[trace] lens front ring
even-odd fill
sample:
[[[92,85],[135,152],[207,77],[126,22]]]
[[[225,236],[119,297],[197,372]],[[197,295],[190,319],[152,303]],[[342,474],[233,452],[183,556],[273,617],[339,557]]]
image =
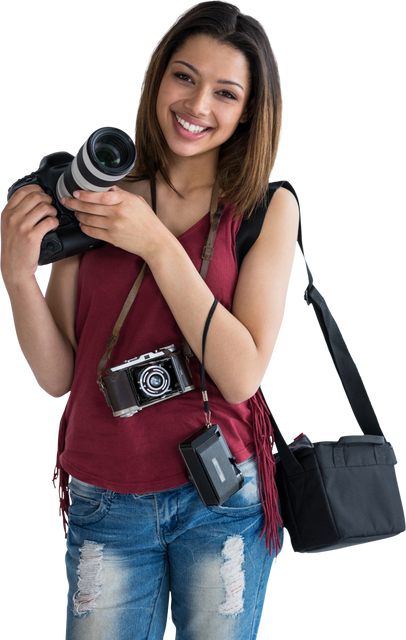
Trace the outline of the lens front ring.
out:
[[[124,176],[131,170],[134,165],[136,157],[136,153],[134,144],[132,140],[126,133],[119,129],[112,127],[105,127],[97,130],[89,137],[85,146],[86,150],[84,154],[84,158],[86,165],[86,155],[90,161],[92,166],[91,172],[96,174],[99,170],[103,176]],[[121,160],[114,166],[110,166],[101,161],[100,152],[104,145],[110,148],[110,152],[114,153]]]
[[[162,396],[169,388],[171,381],[169,373],[163,367],[151,365],[143,369],[139,376],[138,382],[141,392],[147,397],[153,398]]]

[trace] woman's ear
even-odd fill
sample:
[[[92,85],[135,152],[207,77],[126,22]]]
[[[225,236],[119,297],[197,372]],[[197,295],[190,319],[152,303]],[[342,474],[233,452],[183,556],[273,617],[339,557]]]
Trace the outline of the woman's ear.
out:
[[[250,118],[252,114],[252,100],[250,100],[245,109],[240,119],[239,123],[246,123]]]
[[[243,113],[240,119],[239,123],[246,123],[249,118],[248,107],[247,107]]]

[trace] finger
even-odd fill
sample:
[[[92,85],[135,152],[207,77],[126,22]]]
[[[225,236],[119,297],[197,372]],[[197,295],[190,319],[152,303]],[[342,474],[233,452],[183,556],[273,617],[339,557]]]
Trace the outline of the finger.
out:
[[[16,190],[12,195],[9,200],[9,205],[12,207],[16,207],[26,196],[35,191],[44,193],[42,188],[36,184],[30,184],[22,187]]]
[[[42,217],[48,215],[56,215],[56,209],[51,206],[52,198],[43,192],[35,191],[26,196],[19,204],[19,205],[13,208],[5,209],[6,217],[12,220],[18,221],[23,219],[38,207],[44,212]]]
[[[95,231],[93,228],[86,225],[82,223],[79,223],[80,229],[83,233],[92,238],[96,238],[96,236],[92,235],[96,232]]]
[[[82,213],[78,216],[76,213],[76,218],[78,219],[80,228],[86,235],[99,240],[102,240],[101,234],[105,233],[106,229],[102,226],[102,222],[95,220],[95,216],[89,216]]]
[[[82,197],[81,199],[77,198],[72,198],[69,196],[64,197],[66,198],[61,198],[61,204],[62,204],[69,209],[71,209],[74,211],[81,211],[84,213],[102,214],[100,207],[100,203],[95,201],[94,199],[90,202],[88,197],[86,203]],[[86,191],[84,193],[88,194],[90,192]]]
[[[94,228],[99,228],[105,230],[107,229],[106,221],[106,217],[98,215],[85,213],[78,211],[75,213],[76,217],[79,222],[81,226],[83,225]]]
[[[100,204],[110,206],[118,204],[122,201],[122,190],[117,190],[113,190],[101,192],[87,191],[75,191],[73,194],[74,198],[64,198],[65,202],[60,201],[67,206],[73,206],[68,203],[77,201],[95,204]],[[71,207],[76,209],[76,206]]]

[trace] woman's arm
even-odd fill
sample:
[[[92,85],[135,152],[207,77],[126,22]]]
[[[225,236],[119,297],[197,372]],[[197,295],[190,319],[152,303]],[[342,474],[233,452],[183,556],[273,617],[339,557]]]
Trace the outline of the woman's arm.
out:
[[[218,304],[209,329],[205,357],[206,370],[229,403],[239,403],[251,397],[258,389],[270,359],[282,320],[288,284],[294,256],[298,224],[298,208],[295,197],[281,186],[273,196],[259,237],[242,263],[231,313]],[[143,257],[148,264],[161,291],[179,327],[196,355],[200,360],[203,328],[214,298],[212,293],[200,276],[184,249],[173,235],[158,219],[143,199],[116,188],[103,194],[80,192],[78,200],[68,199],[67,205],[77,209],[83,231],[89,235],[109,242]]]
[[[56,229],[59,223],[54,224],[57,212],[51,203],[52,198],[37,185],[33,184],[18,188],[4,206],[0,219],[0,264],[2,285],[8,300],[13,331],[19,352],[38,389],[47,396],[56,400],[69,393],[74,374],[75,364],[75,350],[73,326],[77,271],[74,258],[66,258],[60,261],[56,269],[60,275],[61,290],[57,294],[58,301],[51,306],[44,296],[38,277],[38,259],[42,239],[46,233]]]
[[[205,368],[228,402],[239,403],[251,397],[259,387],[272,354],[283,317],[286,295],[294,257],[298,225],[298,206],[292,192],[280,187],[273,196],[259,237],[244,259],[240,271],[231,313],[219,304],[212,319],[208,333],[205,356]],[[186,269],[183,249],[179,243],[173,242],[166,249],[151,256],[148,263],[161,290],[177,322],[197,357],[201,360],[201,347],[203,328],[214,297],[195,269]]]

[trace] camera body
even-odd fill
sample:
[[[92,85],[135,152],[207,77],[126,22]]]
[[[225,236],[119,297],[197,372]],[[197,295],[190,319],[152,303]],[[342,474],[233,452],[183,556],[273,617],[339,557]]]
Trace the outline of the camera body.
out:
[[[38,264],[44,265],[103,246],[105,242],[90,237],[82,232],[73,210],[60,204],[61,198],[72,195],[75,190],[106,191],[123,179],[135,164],[136,154],[134,143],[126,133],[113,127],[105,127],[92,132],[75,157],[66,152],[57,152],[44,157],[41,162],[38,170],[15,182],[8,190],[8,201],[17,189],[30,184],[38,184],[52,199],[52,205],[56,208],[59,225],[57,229],[46,234],[41,243]]]
[[[194,389],[191,374],[183,353],[173,344],[148,353],[127,361],[121,365],[108,369],[102,379],[106,401],[111,408],[115,417],[129,417],[135,413],[151,405],[179,395]]]

